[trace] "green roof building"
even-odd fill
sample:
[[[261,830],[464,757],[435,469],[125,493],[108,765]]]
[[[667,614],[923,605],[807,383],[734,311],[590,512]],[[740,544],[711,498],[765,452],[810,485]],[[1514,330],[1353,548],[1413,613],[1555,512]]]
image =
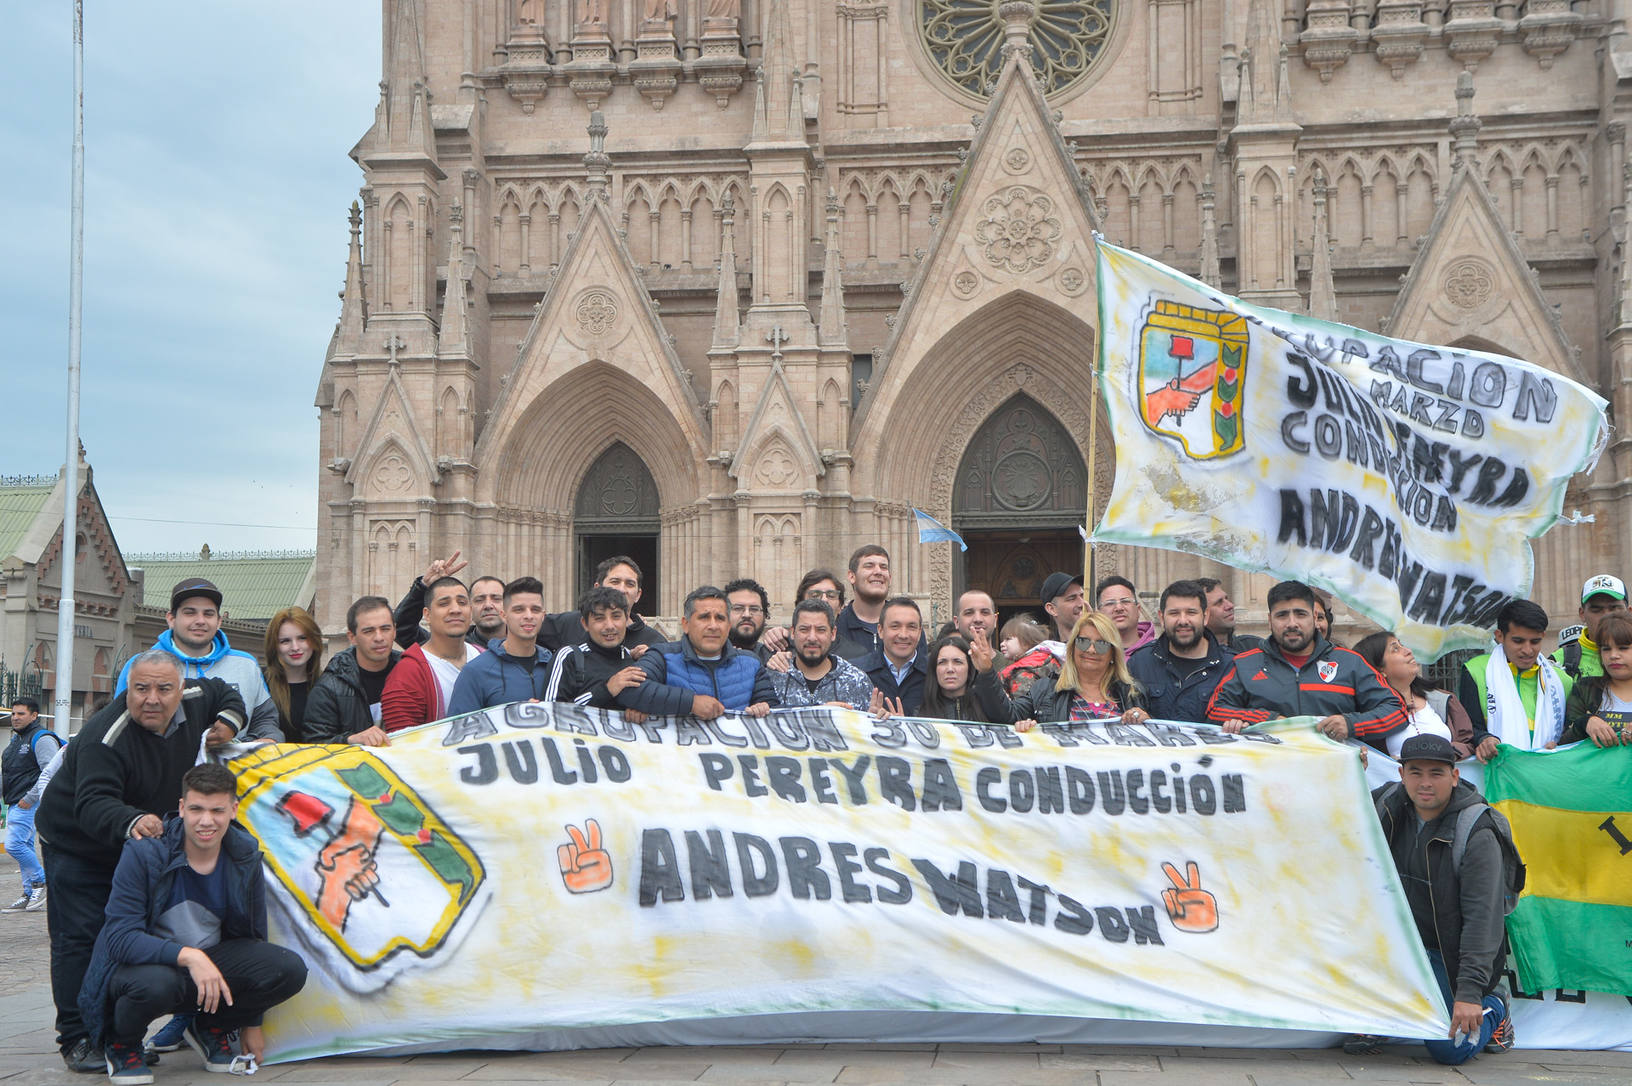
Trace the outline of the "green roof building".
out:
[[[58,608],[62,586],[63,478],[59,475],[0,476],[0,694],[30,693],[40,697],[43,712],[53,717],[56,682]],[[94,486],[93,473],[82,457],[79,466],[80,491],[76,518],[74,656],[71,723],[51,722],[60,735],[75,729],[102,696],[109,695],[120,663],[131,650],[140,583],[126,566]]]

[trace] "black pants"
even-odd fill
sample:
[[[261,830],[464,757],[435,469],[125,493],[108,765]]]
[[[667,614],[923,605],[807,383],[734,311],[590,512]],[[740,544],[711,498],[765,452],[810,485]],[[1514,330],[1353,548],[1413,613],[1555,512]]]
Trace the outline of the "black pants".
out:
[[[200,1028],[234,1029],[259,1023],[263,1013],[302,990],[308,973],[303,959],[288,949],[255,939],[227,940],[205,951],[220,971],[234,1000],[229,1007],[223,999],[214,1015],[198,1012],[199,994],[188,969],[174,965],[148,964],[118,966],[110,983],[106,1041],[140,1046],[149,1023],[166,1014],[196,1012],[195,1020]]]
[[[65,1049],[87,1035],[78,1006],[78,996],[92,956],[95,941],[103,926],[115,867],[85,860],[41,840],[41,852],[47,872],[47,917],[51,955],[51,983],[56,1012],[57,1043]]]

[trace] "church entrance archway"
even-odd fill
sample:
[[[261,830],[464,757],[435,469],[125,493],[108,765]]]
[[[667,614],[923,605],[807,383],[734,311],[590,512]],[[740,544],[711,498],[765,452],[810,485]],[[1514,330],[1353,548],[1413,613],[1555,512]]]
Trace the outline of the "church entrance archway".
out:
[[[1057,570],[1077,571],[1082,568],[1083,545],[1078,529],[1086,514],[1086,466],[1076,443],[1058,419],[1027,394],[1018,393],[999,405],[971,439],[960,462],[953,495],[953,524],[970,547],[954,571],[954,597],[968,588],[981,588],[992,594],[1002,622],[1023,612],[1039,612],[1039,593],[1046,576]]]
[[[623,442],[615,442],[593,462],[581,482],[575,504],[574,523],[577,557],[576,591],[580,593],[592,584],[597,564],[608,558],[621,555],[633,558],[643,574],[641,612],[652,614],[659,596],[659,561],[660,503],[656,484],[644,461]]]

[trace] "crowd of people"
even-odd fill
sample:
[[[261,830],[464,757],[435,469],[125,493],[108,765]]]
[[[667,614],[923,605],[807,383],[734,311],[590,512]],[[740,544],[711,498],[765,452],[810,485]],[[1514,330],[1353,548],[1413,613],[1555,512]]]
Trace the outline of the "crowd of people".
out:
[[[1632,743],[1632,624],[1621,579],[1602,573],[1584,584],[1577,626],[1552,658],[1542,652],[1550,617],[1534,602],[1514,599],[1498,613],[1491,651],[1465,663],[1456,692],[1429,687],[1413,654],[1386,630],[1345,648],[1333,638],[1330,600],[1306,584],[1286,580],[1268,592],[1268,637],[1237,635],[1233,601],[1216,579],[1181,579],[1162,589],[1154,622],[1143,617],[1135,584],[1117,575],[1094,584],[1091,603],[1082,577],[1059,571],[1044,579],[1036,613],[1001,624],[992,594],[974,587],[957,597],[952,620],[931,637],[918,601],[892,592],[890,556],[880,545],[857,548],[844,574],[817,568],[801,578],[787,625],[771,625],[768,591],[751,578],[689,591],[672,642],[639,616],[643,571],[627,556],[602,562],[574,610],[550,613],[538,578],[481,576],[466,585],[459,554],[433,561],[398,603],[363,595],[346,609],[346,647],[325,662],[324,635],[304,609],[281,610],[266,627],[263,663],[229,646],[220,629],[221,591],[205,579],[185,579],[172,590],[166,634],[126,664],[114,698],[66,748],[38,724],[38,705],[25,697],[12,707],[13,739],[4,752],[4,799],[13,810],[7,847],[22,865],[23,892],[13,910],[47,908],[59,1044],[68,1067],[129,1083],[151,1082],[151,1055],[191,1043],[213,1069],[260,1055],[259,1013],[301,986],[305,967],[265,947],[264,894],[241,862],[247,844],[230,823],[230,774],[203,775],[207,750],[233,740],[387,746],[400,730],[521,700],[562,702],[645,716],[764,714],[783,707],[836,706],[867,712],[1050,730],[1098,720],[1194,722],[1233,732],[1280,717],[1315,716],[1320,732],[1397,758],[1403,785],[1377,804],[1458,1035],[1430,1050],[1447,1063],[1512,1045],[1512,1023],[1497,985],[1505,943],[1491,928],[1498,837],[1493,821],[1479,821],[1459,867],[1432,864],[1456,815],[1481,801],[1454,763],[1492,758],[1501,744],[1536,750],[1582,740],[1602,748]],[[148,1023],[170,1011],[177,1015],[143,1048]],[[41,851],[31,851],[36,807]],[[1351,1038],[1358,1052],[1377,1039]]]

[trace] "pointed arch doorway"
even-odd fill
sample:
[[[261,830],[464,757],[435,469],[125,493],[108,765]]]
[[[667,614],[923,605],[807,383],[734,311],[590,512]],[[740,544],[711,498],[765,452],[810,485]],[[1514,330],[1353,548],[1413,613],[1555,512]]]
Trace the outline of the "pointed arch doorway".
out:
[[[1018,393],[996,407],[971,440],[960,462],[953,495],[953,524],[970,548],[954,566],[954,598],[969,588],[980,588],[992,594],[1002,623],[1020,613],[1040,613],[1039,592],[1046,577],[1055,570],[1081,571],[1084,547],[1078,529],[1086,515],[1086,466],[1076,443],[1058,419],[1027,394]]]
[[[641,457],[622,442],[614,442],[590,466],[581,482],[575,503],[574,524],[577,566],[576,591],[580,594],[592,584],[597,564],[615,555],[633,558],[642,572],[642,603],[636,607],[645,614],[655,613],[659,596],[660,501],[655,481]]]

